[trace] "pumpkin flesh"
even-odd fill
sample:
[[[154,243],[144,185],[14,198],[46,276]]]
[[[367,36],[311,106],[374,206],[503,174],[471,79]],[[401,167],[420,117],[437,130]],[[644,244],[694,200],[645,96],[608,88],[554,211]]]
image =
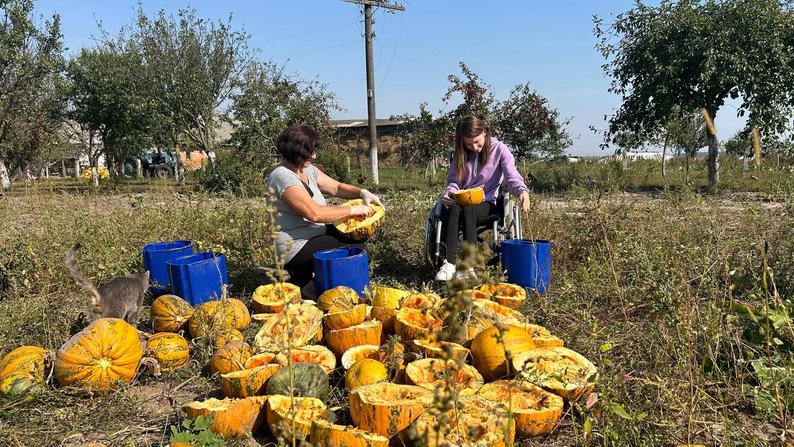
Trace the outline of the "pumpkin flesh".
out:
[[[334,424],[322,419],[312,421],[310,436],[313,446],[318,447],[388,447],[389,443],[389,438],[353,427]]]
[[[264,404],[269,399],[265,396],[256,396],[240,399],[221,399],[212,398],[202,401],[196,401],[186,404],[183,408],[188,419],[192,420],[200,415],[206,418],[213,416],[213,421],[210,427],[211,431],[225,438],[237,438],[248,437],[262,425],[265,420]]]
[[[276,438],[282,437],[290,440],[293,436],[298,440],[308,439],[310,434],[312,421],[322,419],[328,420],[330,416],[324,403],[319,399],[308,397],[292,397],[281,395],[271,395],[267,401],[266,418],[271,431]],[[293,425],[296,431],[291,433]]]
[[[569,401],[575,401],[593,390],[597,376],[597,369],[594,364],[580,354],[570,349],[563,347],[551,347],[549,348],[539,348],[518,354],[513,357],[513,365],[520,374],[521,378],[537,385]]]
[[[382,225],[386,211],[380,206],[370,202],[370,211],[368,215],[364,216],[351,216],[334,221],[335,228],[342,234],[355,241],[362,242],[367,240]],[[340,206],[349,206],[362,205],[365,203],[360,199],[357,199],[345,202]]]
[[[472,394],[483,385],[484,381],[477,369],[467,364],[458,365],[454,360],[430,359],[415,360],[406,366],[405,373],[411,384],[430,390],[445,389],[448,385],[448,376],[452,375],[450,384],[453,390],[460,395]]]
[[[483,385],[477,393],[477,395],[496,403],[502,403],[508,406],[514,417],[517,435],[524,437],[533,437],[551,432],[562,414],[563,402],[562,398],[527,382],[518,380],[499,380]]]
[[[351,391],[349,397],[350,415],[355,425],[360,429],[391,437],[407,427],[431,405],[433,398],[433,393],[427,389],[410,385],[401,385],[384,382],[362,386]]]

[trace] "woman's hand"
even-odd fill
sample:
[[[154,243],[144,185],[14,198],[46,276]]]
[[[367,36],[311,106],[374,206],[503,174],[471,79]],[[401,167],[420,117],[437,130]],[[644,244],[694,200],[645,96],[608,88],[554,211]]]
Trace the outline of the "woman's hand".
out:
[[[519,201],[523,212],[527,214],[530,210],[530,199],[528,191],[523,191],[519,197]]]
[[[369,205],[370,203],[374,203],[384,208],[385,209],[378,196],[372,193],[366,189],[361,189],[360,193],[360,197],[364,202],[365,205]]]
[[[352,216],[356,216],[363,215],[365,216],[370,214],[371,208],[367,205],[354,205],[349,207],[350,209],[350,215]]]
[[[453,196],[452,192],[451,192],[443,196],[442,197],[442,205],[446,207],[449,207],[456,204],[456,202]]]

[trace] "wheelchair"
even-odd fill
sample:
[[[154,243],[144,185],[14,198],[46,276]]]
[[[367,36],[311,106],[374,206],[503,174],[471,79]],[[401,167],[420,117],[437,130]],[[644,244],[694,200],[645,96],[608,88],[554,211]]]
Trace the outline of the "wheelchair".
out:
[[[477,229],[478,241],[482,241],[478,236],[489,229],[493,232],[490,242],[494,257],[489,264],[496,264],[499,260],[500,250],[502,241],[510,239],[522,239],[521,216],[520,206],[507,191],[502,191],[497,198],[496,204],[498,213],[480,224]],[[430,210],[427,216],[424,234],[424,245],[426,260],[430,269],[434,272],[440,268],[446,258],[446,244],[442,242],[446,230],[441,223],[442,201],[442,195],[440,195],[435,204]]]

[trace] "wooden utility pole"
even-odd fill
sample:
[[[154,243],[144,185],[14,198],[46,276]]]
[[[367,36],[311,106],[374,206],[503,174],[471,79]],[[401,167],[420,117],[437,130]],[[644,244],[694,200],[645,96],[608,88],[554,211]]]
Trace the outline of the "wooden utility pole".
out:
[[[365,46],[366,68],[367,92],[368,117],[369,137],[369,151],[371,163],[371,176],[372,180],[375,185],[379,185],[378,164],[377,139],[375,97],[374,69],[373,65],[372,32],[372,7],[382,7],[394,10],[404,11],[404,7],[400,5],[389,4],[383,1],[373,0],[345,0],[351,3],[360,4],[364,6],[365,27]]]

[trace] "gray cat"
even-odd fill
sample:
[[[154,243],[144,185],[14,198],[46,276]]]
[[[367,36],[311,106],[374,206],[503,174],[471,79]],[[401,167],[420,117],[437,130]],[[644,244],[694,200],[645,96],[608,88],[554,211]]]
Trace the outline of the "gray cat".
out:
[[[149,285],[150,271],[139,274],[133,274],[115,278],[97,288],[94,284],[79,271],[75,257],[76,252],[82,245],[76,242],[66,254],[65,258],[68,269],[81,287],[90,293],[87,305],[92,320],[103,317],[110,317],[121,318],[134,326],[137,325],[139,312]]]

